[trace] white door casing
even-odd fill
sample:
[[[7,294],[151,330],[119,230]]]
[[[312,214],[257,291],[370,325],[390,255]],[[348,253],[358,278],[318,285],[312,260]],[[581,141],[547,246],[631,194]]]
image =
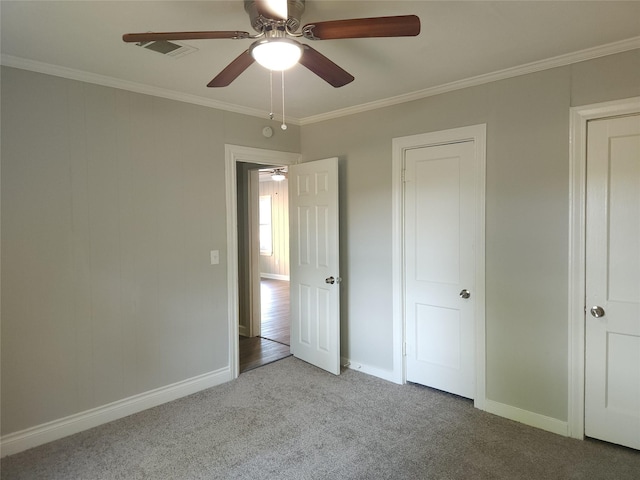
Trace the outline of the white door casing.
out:
[[[249,170],[248,195],[248,209],[249,223],[248,227],[249,245],[250,278],[249,291],[250,303],[248,325],[249,323],[249,337],[261,336],[261,288],[260,267],[259,222],[259,170]]]
[[[587,152],[587,123],[593,120],[640,113],[640,96],[626,99],[574,107],[570,111],[570,172],[569,195],[570,199],[569,224],[568,309],[569,313],[568,332],[568,352],[569,386],[567,434],[578,439],[584,439],[585,427],[585,335],[586,306],[585,302],[586,288],[585,282],[586,272],[586,216]]]
[[[474,146],[472,141],[431,146],[407,150],[405,154],[405,233],[406,357],[407,381],[415,382],[469,398],[475,396],[475,335],[474,308],[476,292],[475,285],[475,226],[474,189],[475,183]]]
[[[585,383],[585,435],[640,450],[640,115],[594,120],[588,123],[587,134],[586,258]]]
[[[301,158],[300,154],[247,147],[227,144],[225,148],[226,215],[227,243],[226,258],[220,264],[227,264],[227,279],[228,303],[227,308],[229,335],[229,367],[232,378],[237,378],[239,373],[238,320],[238,261],[237,208],[237,176],[236,167],[238,162],[252,163],[266,165],[292,165],[299,162]]]
[[[290,242],[290,290],[291,312],[291,351],[294,356],[336,375],[340,374],[340,291],[338,209],[338,158],[323,159],[289,167]]]
[[[470,239],[466,238],[462,242],[470,241],[471,248],[463,252],[464,262],[472,264],[467,273],[459,278],[469,282],[472,287],[462,286],[446,293],[447,302],[462,302],[463,310],[472,311],[473,332],[471,336],[472,347],[467,347],[467,351],[473,351],[472,370],[471,392],[466,395],[474,399],[475,408],[485,409],[485,277],[485,182],[486,160],[486,124],[477,125],[393,139],[393,230],[392,234],[393,264],[394,358],[394,372],[391,380],[401,383],[411,379],[409,355],[413,355],[409,330],[416,327],[409,317],[410,301],[406,279],[410,275],[404,269],[411,261],[405,258],[408,248],[405,229],[407,203],[404,179],[404,169],[406,156],[412,157],[410,151],[464,143],[471,147],[472,168],[466,172],[471,174],[467,188],[468,200],[472,207],[463,213],[474,226]],[[440,168],[444,173],[452,167],[443,160],[432,164],[433,173]],[[450,317],[458,316],[455,311],[433,305],[427,308],[434,307]],[[470,290],[470,303],[458,296],[463,289]],[[432,323],[434,327],[445,318],[441,317]],[[442,241],[447,237],[442,235],[432,241]],[[444,324],[450,334],[453,330],[450,325]],[[446,216],[441,215],[438,221],[444,221]]]

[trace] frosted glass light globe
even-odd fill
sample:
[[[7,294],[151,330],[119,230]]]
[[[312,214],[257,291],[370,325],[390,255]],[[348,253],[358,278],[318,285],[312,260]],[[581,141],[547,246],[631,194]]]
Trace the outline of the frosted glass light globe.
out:
[[[302,46],[297,42],[287,38],[277,38],[275,39],[267,39],[256,42],[251,47],[250,52],[253,57],[259,64],[268,69],[274,71],[281,71],[286,70],[294,66],[298,61],[302,54]]]

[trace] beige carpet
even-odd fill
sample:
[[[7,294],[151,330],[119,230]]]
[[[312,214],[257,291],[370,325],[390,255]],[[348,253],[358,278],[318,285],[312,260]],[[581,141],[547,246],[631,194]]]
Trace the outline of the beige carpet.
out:
[[[467,480],[568,479],[638,480],[640,476],[640,452],[599,442],[573,440],[532,428],[474,409],[470,401],[415,385],[399,386],[349,369],[337,377],[290,357],[239,376],[237,380],[91,430],[3,459],[1,479],[35,479],[326,479],[463,479]]]

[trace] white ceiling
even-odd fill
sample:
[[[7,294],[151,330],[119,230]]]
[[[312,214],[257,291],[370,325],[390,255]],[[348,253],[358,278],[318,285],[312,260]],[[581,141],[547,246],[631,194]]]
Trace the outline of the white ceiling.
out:
[[[300,65],[287,72],[285,78],[287,117],[304,123],[342,110],[391,102],[394,97],[407,98],[445,86],[561,56],[557,63],[640,47],[640,1],[440,1],[340,1],[308,0],[301,24],[317,21],[392,15],[416,14],[421,18],[422,30],[418,37],[382,39],[353,39],[307,42],[356,77],[355,81],[341,88],[335,89]],[[255,63],[228,87],[213,89],[205,86],[221,70],[251,44],[251,40],[204,40],[183,42],[199,50],[180,58],[172,58],[122,42],[122,33],[153,31],[238,30],[252,32],[242,0],[224,1],[2,1],[0,5],[2,63],[107,84],[126,85],[133,90],[155,92],[167,96],[264,116],[270,111],[268,72]],[[281,111],[279,76],[274,76],[276,115]]]

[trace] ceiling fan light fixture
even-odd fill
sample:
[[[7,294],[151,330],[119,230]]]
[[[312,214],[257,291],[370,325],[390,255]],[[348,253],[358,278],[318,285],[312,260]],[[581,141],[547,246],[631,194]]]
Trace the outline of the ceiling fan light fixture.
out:
[[[283,172],[282,170],[278,169],[276,170],[275,170],[271,176],[271,179],[274,181],[279,182],[284,181],[286,177]]]
[[[274,38],[270,39],[264,39],[256,42],[251,46],[250,51],[251,55],[259,64],[268,69],[274,71],[281,71],[286,70],[294,66],[299,60],[302,54],[302,48],[301,44],[294,40],[287,38]]]

